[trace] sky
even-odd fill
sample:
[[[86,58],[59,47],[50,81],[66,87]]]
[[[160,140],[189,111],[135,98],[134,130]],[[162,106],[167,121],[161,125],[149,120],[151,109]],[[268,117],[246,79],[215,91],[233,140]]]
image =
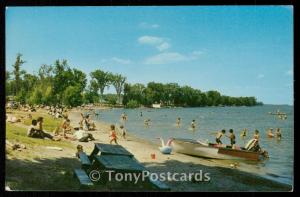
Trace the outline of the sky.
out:
[[[6,7],[6,70],[12,71],[12,66],[18,53],[23,54],[23,58],[26,62],[22,68],[30,73],[37,73],[39,67],[43,64],[51,65],[58,59],[66,59],[70,67],[80,69],[88,75],[92,71],[99,69],[125,75],[129,83],[141,83],[146,84],[152,81],[166,83],[175,82],[181,85],[187,85],[202,91],[217,90],[223,95],[236,96],[254,96],[265,104],[293,104],[293,6],[159,6],[134,6],[114,7],[106,6],[102,7]],[[105,92],[114,92],[112,88]]]

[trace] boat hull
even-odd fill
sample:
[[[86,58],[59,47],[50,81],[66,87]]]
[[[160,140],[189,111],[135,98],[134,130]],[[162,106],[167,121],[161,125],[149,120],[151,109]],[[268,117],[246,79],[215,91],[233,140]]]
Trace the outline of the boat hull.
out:
[[[252,160],[256,161],[260,160],[260,154],[256,152],[247,151],[231,149],[232,148],[214,147],[210,146],[197,142],[199,141],[184,139],[174,139],[171,144],[174,152],[190,155],[195,156],[210,158],[218,159],[231,160]]]

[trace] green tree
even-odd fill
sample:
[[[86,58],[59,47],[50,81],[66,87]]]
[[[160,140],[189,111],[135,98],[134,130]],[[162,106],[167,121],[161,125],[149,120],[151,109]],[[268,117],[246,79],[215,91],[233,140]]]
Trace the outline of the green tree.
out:
[[[62,100],[64,105],[65,105],[73,107],[77,106],[82,105],[83,101],[83,97],[81,93],[81,87],[79,86],[71,86],[67,87],[64,93]]]
[[[111,82],[111,78],[112,74],[108,72],[105,72],[99,69],[96,70],[90,73],[91,78],[97,82],[97,87],[100,91],[101,98],[103,99],[103,96],[105,88],[109,86]]]
[[[124,85],[126,81],[126,77],[123,76],[119,74],[116,74],[111,76],[111,83],[114,87],[116,91],[118,99],[117,102],[120,103],[121,103],[121,93],[122,93],[124,89]]]
[[[14,69],[13,72],[13,73],[15,77],[15,81],[14,94],[15,96],[18,92],[20,88],[19,89],[20,83],[21,73],[20,68],[21,70],[21,65],[25,63],[24,59],[23,61],[22,58],[22,54],[18,53],[16,59],[15,63],[12,65]]]

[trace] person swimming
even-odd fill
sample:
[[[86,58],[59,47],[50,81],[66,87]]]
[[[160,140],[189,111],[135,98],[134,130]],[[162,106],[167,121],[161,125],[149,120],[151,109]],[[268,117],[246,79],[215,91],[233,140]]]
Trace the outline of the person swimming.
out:
[[[269,136],[267,137],[273,138],[274,136],[273,132],[273,128],[270,128],[268,131],[267,135]]]

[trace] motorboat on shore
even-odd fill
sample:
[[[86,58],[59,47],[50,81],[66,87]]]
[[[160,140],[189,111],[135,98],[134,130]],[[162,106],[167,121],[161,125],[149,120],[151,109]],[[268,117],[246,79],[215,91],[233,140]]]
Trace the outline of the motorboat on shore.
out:
[[[204,142],[200,140],[187,139],[177,138],[173,138],[171,145],[174,152],[180,153],[193,156],[197,156],[201,157],[218,159],[233,160],[249,160],[258,161],[268,157],[268,153],[260,148],[256,139],[253,139],[248,142],[245,147],[241,147],[235,146],[233,147],[229,145],[222,145],[211,143]]]

